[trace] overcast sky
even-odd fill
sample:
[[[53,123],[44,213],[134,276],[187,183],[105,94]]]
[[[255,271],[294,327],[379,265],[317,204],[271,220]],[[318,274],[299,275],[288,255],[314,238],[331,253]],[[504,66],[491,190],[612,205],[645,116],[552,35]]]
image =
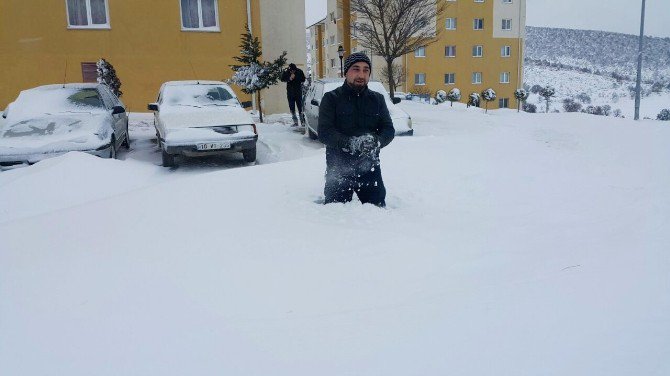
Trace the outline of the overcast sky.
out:
[[[641,0],[527,0],[527,26],[539,26],[610,31],[638,35],[640,26]],[[670,0],[646,0],[645,35],[663,37],[670,37]],[[327,0],[306,0],[306,25],[310,25],[325,17]]]

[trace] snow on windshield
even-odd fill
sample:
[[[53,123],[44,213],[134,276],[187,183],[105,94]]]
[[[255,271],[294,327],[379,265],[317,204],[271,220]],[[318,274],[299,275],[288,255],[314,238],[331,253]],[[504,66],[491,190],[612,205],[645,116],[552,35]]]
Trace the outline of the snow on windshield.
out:
[[[70,113],[83,113],[100,112],[105,110],[104,104],[97,90],[93,88],[79,88],[60,87],[56,88],[30,90],[22,91],[16,101],[11,104],[8,113],[8,123],[18,122],[19,121],[48,115]]]
[[[162,95],[162,104],[166,104],[169,106],[179,105],[186,106],[193,106],[198,107],[210,105],[237,105],[238,103],[234,94],[229,88],[219,85],[182,85],[178,86],[166,86]]]

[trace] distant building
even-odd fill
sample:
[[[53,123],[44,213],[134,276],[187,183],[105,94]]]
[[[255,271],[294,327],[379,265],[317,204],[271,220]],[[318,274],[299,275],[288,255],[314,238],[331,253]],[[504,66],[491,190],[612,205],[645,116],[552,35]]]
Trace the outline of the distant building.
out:
[[[464,99],[472,92],[480,93],[490,87],[496,91],[498,99],[488,107],[495,108],[515,106],[514,91],[523,85],[523,63],[526,14],[526,0],[446,0],[447,8],[441,19],[437,20],[436,26],[440,28],[437,41],[397,60],[402,66],[406,77],[405,83],[396,89],[407,92],[429,92],[433,97],[439,89],[448,91],[455,87],[460,89]],[[322,20],[310,26],[311,59],[316,77],[339,77],[340,63],[337,48],[345,43],[343,30],[350,29],[351,52],[347,51],[345,57],[352,52],[361,51],[369,52],[357,42],[355,27],[344,25],[343,9],[350,0],[328,0],[327,16]],[[377,57],[373,57],[374,78],[384,81],[379,73],[384,61]],[[352,12],[350,25],[355,25],[356,15]]]
[[[4,108],[24,89],[40,85],[67,82],[95,81],[95,62],[103,57],[112,64],[122,82],[123,100],[132,111],[146,111],[146,103],[153,102],[160,86],[164,81],[189,79],[224,80],[233,76],[229,65],[237,63],[232,58],[239,55],[240,36],[245,32],[245,24],[250,22],[253,34],[261,41],[265,60],[272,60],[286,50],[288,60],[303,68],[306,63],[306,51],[304,39],[304,0],[281,0],[281,6],[274,0],[169,0],[153,1],[69,0],[35,1],[5,0],[0,16],[0,109]],[[280,84],[263,92],[264,111],[268,113],[287,111],[284,85]],[[252,99],[234,87],[242,101]]]

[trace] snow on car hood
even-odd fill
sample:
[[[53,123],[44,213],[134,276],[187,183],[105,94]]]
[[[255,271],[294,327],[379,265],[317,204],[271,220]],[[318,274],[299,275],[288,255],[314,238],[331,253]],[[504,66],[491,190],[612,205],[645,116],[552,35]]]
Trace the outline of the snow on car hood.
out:
[[[233,125],[239,125],[254,124],[253,119],[243,108],[236,105],[205,105],[200,107],[196,106],[163,105],[160,109],[159,116],[161,124],[166,130],[179,129],[198,127],[207,127]]]
[[[12,154],[43,153],[74,150],[88,150],[95,149],[105,144],[110,137],[111,129],[105,113],[91,113],[81,114],[68,114],[50,115],[13,122],[9,121],[0,130],[0,154]]]

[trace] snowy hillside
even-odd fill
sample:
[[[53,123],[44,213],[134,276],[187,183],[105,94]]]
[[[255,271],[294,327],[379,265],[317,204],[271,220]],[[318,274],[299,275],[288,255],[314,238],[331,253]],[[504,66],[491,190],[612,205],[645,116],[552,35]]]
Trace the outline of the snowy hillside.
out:
[[[551,85],[557,90],[549,111],[565,111],[562,103],[564,99],[572,99],[580,103],[582,107],[610,105],[612,112],[620,110],[622,116],[632,117],[634,113],[634,94],[637,59],[637,36],[597,31],[527,27],[527,34],[524,85],[528,90],[536,85],[542,86]],[[655,119],[662,109],[670,108],[670,38],[657,38],[645,37],[644,81],[642,87],[641,117]],[[545,101],[535,92],[527,102],[537,105],[538,111],[545,112]]]
[[[147,115],[132,115],[132,150],[121,155],[122,160],[106,160],[75,153],[0,174],[0,348],[0,375],[499,375],[633,375],[660,376],[670,374],[670,201],[669,188],[670,128],[664,123],[575,114],[518,114],[513,110],[484,111],[456,104],[435,106],[402,102],[414,120],[416,136],[399,138],[382,151],[382,168],[388,193],[386,210],[358,203],[317,205],[323,190],[324,148],[280,122],[260,125],[259,165],[249,166],[238,157],[189,163],[174,169],[162,169]]]

